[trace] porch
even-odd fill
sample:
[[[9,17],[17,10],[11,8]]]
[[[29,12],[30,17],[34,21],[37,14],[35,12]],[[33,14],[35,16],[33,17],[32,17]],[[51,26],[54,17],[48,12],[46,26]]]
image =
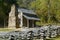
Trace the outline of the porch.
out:
[[[34,15],[31,15],[31,14],[27,15],[25,14],[23,15],[23,27],[29,27],[30,28],[36,27],[36,22],[41,20],[39,18],[37,18],[37,16],[35,15],[35,18]],[[30,16],[29,16],[30,15]]]

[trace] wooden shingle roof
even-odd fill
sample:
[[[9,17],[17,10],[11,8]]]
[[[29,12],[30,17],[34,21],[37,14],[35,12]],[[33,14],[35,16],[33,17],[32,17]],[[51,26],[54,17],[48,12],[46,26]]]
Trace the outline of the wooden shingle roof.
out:
[[[33,10],[29,10],[20,8],[18,8],[18,12],[22,12],[24,17],[27,19],[34,20],[40,20],[37,16],[35,12]]]
[[[32,14],[36,14],[37,13],[33,12],[33,10],[24,9],[22,8],[18,8],[18,12],[22,12],[21,11],[24,13]]]

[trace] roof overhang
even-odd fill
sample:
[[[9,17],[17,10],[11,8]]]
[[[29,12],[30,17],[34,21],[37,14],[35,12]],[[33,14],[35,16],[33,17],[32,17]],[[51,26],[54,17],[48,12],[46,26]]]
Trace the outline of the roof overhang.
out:
[[[26,19],[33,20],[39,20],[37,21],[41,20],[39,18],[31,17],[28,16],[23,14],[23,15]]]
[[[23,12],[24,13],[36,15],[36,14],[33,10],[29,10],[20,8],[18,8],[18,12]]]

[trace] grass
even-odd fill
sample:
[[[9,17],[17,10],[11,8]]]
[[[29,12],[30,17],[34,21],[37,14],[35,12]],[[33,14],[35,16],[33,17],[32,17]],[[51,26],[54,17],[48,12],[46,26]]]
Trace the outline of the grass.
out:
[[[55,40],[60,40],[60,36],[55,38],[53,39]]]
[[[13,31],[15,29],[4,28],[0,28],[0,32],[3,31],[1,32],[9,31]]]
[[[51,24],[52,25],[56,25],[60,26],[60,23],[46,23],[36,22],[36,24],[40,26],[41,25],[47,25]]]
[[[49,40],[60,40],[60,36],[55,37],[57,38],[46,39]]]

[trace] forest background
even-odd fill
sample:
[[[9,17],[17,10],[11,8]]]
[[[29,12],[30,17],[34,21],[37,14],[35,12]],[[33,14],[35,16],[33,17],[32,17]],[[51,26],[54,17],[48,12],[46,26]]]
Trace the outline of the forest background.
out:
[[[36,23],[39,25],[40,25],[44,24],[42,25],[49,24],[60,24],[60,0],[0,0],[0,26],[4,25],[4,22],[5,24],[8,19],[8,15],[11,9],[11,5],[13,4],[17,4],[18,7],[25,8],[30,10],[34,10],[39,18],[40,18],[40,21]]]

